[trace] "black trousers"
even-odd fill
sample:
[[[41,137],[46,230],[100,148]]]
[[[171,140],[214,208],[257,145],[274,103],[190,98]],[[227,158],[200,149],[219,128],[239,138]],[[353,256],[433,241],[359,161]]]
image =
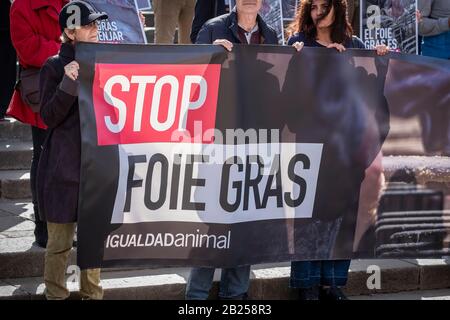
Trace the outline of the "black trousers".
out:
[[[35,218],[36,224],[37,229],[40,223],[43,224],[39,216],[39,212],[37,198],[37,192],[36,177],[39,160],[43,145],[47,136],[48,132],[47,130],[40,129],[36,127],[31,127],[32,132],[33,150],[32,161],[30,175],[30,179],[32,196],[32,200]]]
[[[0,32],[0,61],[2,73],[0,79],[0,118],[4,117],[13,93],[16,80],[17,69],[16,64],[16,52],[12,44],[9,26],[9,15],[5,14],[6,21],[1,21]],[[1,10],[9,11],[10,4],[9,1],[2,1]]]

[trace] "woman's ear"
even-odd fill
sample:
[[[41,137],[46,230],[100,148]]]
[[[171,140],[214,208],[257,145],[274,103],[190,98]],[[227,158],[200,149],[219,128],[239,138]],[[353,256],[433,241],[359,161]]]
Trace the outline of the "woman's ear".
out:
[[[67,27],[64,31],[64,32],[68,38],[72,41],[76,40],[75,39],[75,30],[73,29],[68,29]]]

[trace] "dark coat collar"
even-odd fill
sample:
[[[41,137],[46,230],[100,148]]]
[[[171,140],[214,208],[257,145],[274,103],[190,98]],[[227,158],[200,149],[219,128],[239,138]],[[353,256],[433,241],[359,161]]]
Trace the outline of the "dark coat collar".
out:
[[[72,62],[75,58],[75,48],[72,44],[68,43],[63,43],[61,46],[59,53],[59,56],[64,64],[66,64]]]
[[[257,21],[260,33],[261,33],[262,39],[263,44],[272,31],[262,17],[258,14],[257,17]],[[230,22],[229,28],[232,32],[236,39],[239,39],[238,30],[237,11],[236,7],[234,7],[229,16]]]

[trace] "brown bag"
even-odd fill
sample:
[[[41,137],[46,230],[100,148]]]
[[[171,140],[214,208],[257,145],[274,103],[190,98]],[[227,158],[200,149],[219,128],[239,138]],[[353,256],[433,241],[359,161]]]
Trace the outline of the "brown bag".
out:
[[[22,69],[21,67],[19,77],[18,88],[21,95],[22,100],[31,108],[33,112],[40,112],[40,95],[39,88],[40,68],[32,68]]]

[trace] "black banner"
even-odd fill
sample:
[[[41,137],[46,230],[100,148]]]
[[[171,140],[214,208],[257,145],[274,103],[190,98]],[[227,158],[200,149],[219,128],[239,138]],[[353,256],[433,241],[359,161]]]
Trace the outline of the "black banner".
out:
[[[82,158],[79,202],[78,261],[81,267],[159,264],[163,265],[228,266],[309,259],[375,258],[394,255],[398,257],[435,256],[449,245],[439,237],[424,245],[402,250],[402,243],[415,235],[398,233],[409,229],[386,216],[381,226],[374,205],[382,189],[365,170],[381,164],[381,147],[388,135],[391,115],[407,117],[432,108],[449,108],[450,62],[393,53],[385,57],[377,57],[373,51],[351,50],[342,53],[320,48],[306,48],[299,54],[289,47],[275,46],[235,46],[230,54],[218,46],[159,46],[79,44],[77,48],[81,86],[79,99],[82,135]]]

